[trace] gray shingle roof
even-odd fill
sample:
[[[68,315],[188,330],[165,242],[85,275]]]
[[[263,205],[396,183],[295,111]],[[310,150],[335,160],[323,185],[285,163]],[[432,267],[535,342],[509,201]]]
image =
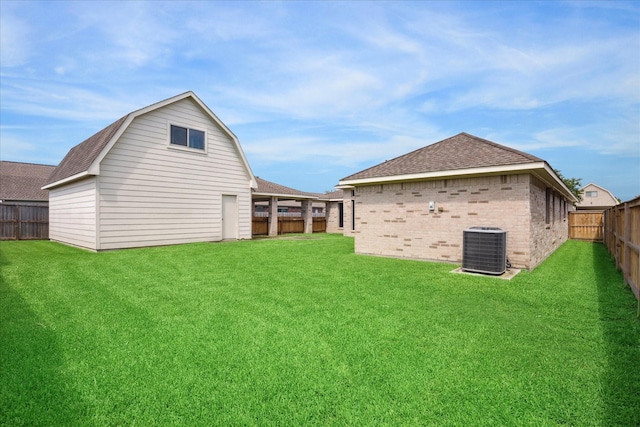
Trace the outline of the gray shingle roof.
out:
[[[316,194],[305,192],[288,187],[265,180],[258,177],[255,177],[257,184],[257,189],[254,190],[254,194],[269,195],[285,195],[294,197],[305,198],[317,198]]]
[[[345,197],[344,196],[343,190],[338,190],[334,191],[316,194],[320,200],[335,200],[337,199],[341,200]]]
[[[28,163],[24,163],[5,161],[0,161],[0,200],[44,201],[48,201],[48,191],[40,189],[44,185],[51,173],[55,170],[55,166]]]
[[[103,149],[124,123],[129,115],[126,115],[74,147],[69,151],[55,170],[47,180],[46,185],[65,179],[88,170],[93,161],[98,157]]]
[[[471,135],[464,132],[454,136],[374,166],[344,178],[341,181],[425,173],[457,170],[464,169],[543,162],[541,158]]]

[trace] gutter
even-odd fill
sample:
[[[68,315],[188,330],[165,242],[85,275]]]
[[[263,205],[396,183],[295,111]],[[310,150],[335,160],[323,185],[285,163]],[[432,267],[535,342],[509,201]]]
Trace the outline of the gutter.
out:
[[[43,190],[49,190],[52,188],[72,182],[88,176],[94,176],[87,171],[83,172],[79,173],[63,179],[46,185],[40,188]]]

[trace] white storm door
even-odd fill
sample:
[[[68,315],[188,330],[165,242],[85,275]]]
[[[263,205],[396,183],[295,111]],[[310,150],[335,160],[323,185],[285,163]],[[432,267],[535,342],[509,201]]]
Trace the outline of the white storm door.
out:
[[[237,239],[238,217],[237,196],[233,195],[222,195],[222,239]]]

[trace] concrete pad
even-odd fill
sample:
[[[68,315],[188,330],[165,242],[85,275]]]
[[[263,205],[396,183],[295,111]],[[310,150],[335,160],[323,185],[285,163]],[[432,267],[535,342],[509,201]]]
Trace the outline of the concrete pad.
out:
[[[494,278],[498,278],[506,280],[510,280],[518,274],[522,270],[513,268],[507,269],[504,274],[498,275],[484,274],[480,273],[470,272],[462,270],[462,267],[458,267],[450,272],[453,273],[471,275]]]

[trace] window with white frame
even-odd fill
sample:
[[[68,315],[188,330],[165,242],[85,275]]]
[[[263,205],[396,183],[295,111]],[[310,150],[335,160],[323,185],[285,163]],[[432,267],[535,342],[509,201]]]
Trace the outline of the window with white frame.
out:
[[[596,197],[598,196],[597,191],[586,191],[585,193],[585,197]]]
[[[174,125],[170,125],[170,144],[172,145],[185,147],[204,151],[205,147],[205,131]]]

